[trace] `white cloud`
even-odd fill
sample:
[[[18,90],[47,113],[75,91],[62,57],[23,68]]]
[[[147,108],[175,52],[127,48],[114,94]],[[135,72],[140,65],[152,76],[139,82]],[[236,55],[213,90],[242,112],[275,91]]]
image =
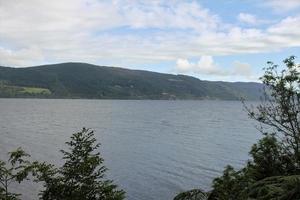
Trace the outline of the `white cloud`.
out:
[[[189,72],[194,70],[193,69],[195,65],[196,64],[191,63],[186,59],[181,59],[181,58],[177,60],[176,65],[176,70],[183,73]]]
[[[285,12],[289,11],[294,10],[300,7],[300,1],[298,0],[267,0],[263,3],[267,6],[271,7],[274,11],[279,12]]]
[[[238,17],[239,21],[245,23],[253,25],[258,24],[259,20],[255,17],[257,16],[247,13],[239,13]]]
[[[239,15],[237,17],[238,20],[242,23],[250,25],[255,26],[263,24],[271,24],[272,22],[272,20],[261,19],[254,15],[249,13],[239,13]]]
[[[253,73],[251,65],[247,63],[243,63],[239,61],[235,61],[233,64],[232,73],[230,74],[235,75],[247,77],[252,77],[253,75]]]
[[[197,63],[190,62],[186,59],[178,59],[176,63],[176,67],[175,71],[179,72],[180,73],[192,73],[210,75],[224,75],[224,71],[220,68],[218,66],[214,61],[212,56],[210,56],[204,55],[203,57],[202,55]]]
[[[137,1],[127,1],[127,4],[122,8],[122,12],[127,25],[134,28],[159,28],[164,29],[168,28],[189,29],[193,29],[198,31],[213,30],[218,26],[219,20],[217,16],[212,14],[209,10],[204,8],[199,4],[195,2],[189,2],[191,3],[180,1],[173,1],[173,3],[166,1]]]
[[[300,36],[300,16],[296,16],[298,17],[288,17],[282,20],[278,23],[269,27],[268,29],[268,33],[273,34],[279,36],[295,36],[298,40]],[[299,45],[299,40],[298,43]],[[296,39],[295,41],[297,41]]]
[[[0,47],[0,64],[2,63],[5,67],[5,63],[15,66],[26,66],[34,65],[44,60],[43,54],[42,53],[38,48],[32,47],[31,47],[27,49],[22,49],[15,51],[14,51]],[[35,58],[29,60],[28,58]]]
[[[215,74],[215,73],[217,74],[221,72],[220,68],[219,70],[217,64],[216,65],[212,57],[213,56],[202,56],[199,60],[197,64],[197,69],[200,73],[202,71],[207,73],[210,74]]]
[[[212,56],[201,56],[198,62],[190,62],[189,60],[185,59],[177,59],[176,66],[174,71],[178,73],[194,74],[201,75],[210,75],[222,77],[241,77],[247,80],[258,80],[256,74],[255,76],[251,65],[247,63],[245,63],[238,61],[234,61],[230,67],[226,69],[223,69],[225,68],[218,65],[220,64],[215,63]]]
[[[35,0],[20,1],[16,0],[0,0],[0,65],[27,66],[33,63],[41,64],[47,61],[55,62],[74,61],[81,61],[97,63],[101,64],[101,60],[108,59],[122,62],[135,60],[144,62],[175,61],[179,58],[190,58],[205,55],[217,56],[222,55],[232,55],[244,53],[254,53],[276,51],[284,48],[300,46],[300,16],[290,16],[263,29],[243,28],[225,22],[216,15],[195,1],[172,1],[106,0],[101,1],[93,0],[53,0],[49,1]],[[213,65],[209,57],[202,57],[202,67]],[[247,22],[254,22],[252,18]],[[217,70],[214,68],[209,68],[209,70]]]

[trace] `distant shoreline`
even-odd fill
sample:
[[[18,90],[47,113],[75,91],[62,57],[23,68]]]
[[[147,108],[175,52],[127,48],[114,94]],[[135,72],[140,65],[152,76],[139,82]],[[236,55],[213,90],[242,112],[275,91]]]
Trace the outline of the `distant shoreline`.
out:
[[[11,98],[46,98],[89,99],[98,99],[149,100],[238,100],[242,97],[251,100],[256,100],[260,97],[263,84],[252,82],[235,82],[209,81],[201,80],[195,77],[183,75],[166,74],[139,70],[131,70],[122,68],[99,66],[83,63],[63,63],[59,64],[22,68],[0,67],[0,97]]]
[[[232,101],[234,102],[239,101],[239,102],[242,100],[235,99],[237,100],[231,99],[232,100],[220,99],[111,99],[107,98],[103,99],[91,98],[35,98],[27,97],[29,98],[23,97],[0,97],[0,99],[16,99],[33,100],[104,100],[111,101],[109,100],[120,101]],[[245,100],[248,101],[260,101],[258,100]]]

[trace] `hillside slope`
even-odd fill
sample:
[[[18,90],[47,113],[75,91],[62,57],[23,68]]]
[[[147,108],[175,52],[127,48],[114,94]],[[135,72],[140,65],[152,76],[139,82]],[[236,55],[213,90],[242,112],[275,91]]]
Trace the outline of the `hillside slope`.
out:
[[[83,63],[63,63],[61,64],[45,65],[41,66],[21,68],[0,67],[0,97],[36,97],[59,98],[88,98],[111,99],[214,99],[235,100],[241,97],[248,99],[258,99],[262,85],[258,83],[245,83],[241,82],[237,83],[223,82],[203,81],[190,76],[180,75],[174,75],[138,70],[132,70],[114,67],[107,67],[99,66]],[[26,92],[26,88],[36,88],[35,91],[51,91],[44,93],[30,93]],[[14,87],[14,90],[9,89]]]

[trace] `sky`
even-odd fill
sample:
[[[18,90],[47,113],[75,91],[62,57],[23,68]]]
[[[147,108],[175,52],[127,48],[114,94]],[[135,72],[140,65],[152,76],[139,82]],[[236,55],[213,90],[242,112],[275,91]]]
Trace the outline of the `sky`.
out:
[[[262,74],[267,61],[281,64],[284,59],[291,55],[300,56],[300,0],[185,0],[50,0],[0,0],[0,66],[22,67],[65,62],[84,62],[106,66],[116,66],[125,68],[146,70],[166,73],[191,75],[206,80],[242,81],[257,81]]]

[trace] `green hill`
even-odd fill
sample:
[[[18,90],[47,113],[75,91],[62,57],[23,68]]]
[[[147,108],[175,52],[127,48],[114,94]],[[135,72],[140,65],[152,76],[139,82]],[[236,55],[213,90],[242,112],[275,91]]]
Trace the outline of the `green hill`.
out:
[[[180,75],[174,75],[138,70],[132,70],[114,67],[109,67],[99,66],[83,63],[63,63],[50,65],[22,68],[0,67],[0,97],[31,97],[54,98],[76,98],[119,99],[214,99],[235,100],[241,97],[248,99],[258,99],[262,88],[262,84],[248,82],[250,83],[239,82],[235,83],[227,82],[223,82],[203,81],[190,76]]]

